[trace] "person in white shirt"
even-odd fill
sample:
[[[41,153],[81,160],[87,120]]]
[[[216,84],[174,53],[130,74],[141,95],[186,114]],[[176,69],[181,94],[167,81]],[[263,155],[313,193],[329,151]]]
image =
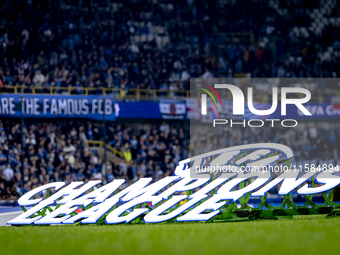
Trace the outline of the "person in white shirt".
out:
[[[181,81],[185,81],[189,79],[190,79],[190,75],[187,70],[183,70],[185,71],[182,71],[181,76]]]
[[[34,139],[32,135],[28,135],[30,136],[26,139],[25,143],[27,144],[36,145],[36,142],[35,137]]]
[[[36,86],[41,86],[44,81],[45,81],[45,77],[41,72],[40,70],[37,70],[33,78],[33,82],[35,85]]]
[[[208,70],[206,70],[204,74],[203,73],[202,78],[214,78],[213,74]]]
[[[180,70],[182,69],[182,65],[179,59],[177,59],[173,64],[174,68]]]
[[[9,182],[14,176],[14,172],[11,168],[10,164],[8,164],[6,168],[3,170],[3,175],[4,173],[7,182]]]

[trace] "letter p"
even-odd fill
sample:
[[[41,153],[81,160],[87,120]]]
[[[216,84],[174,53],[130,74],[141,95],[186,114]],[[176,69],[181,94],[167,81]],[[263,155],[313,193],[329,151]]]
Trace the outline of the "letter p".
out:
[[[213,122],[213,127],[214,127],[218,124],[227,124],[228,122],[228,120],[224,119],[214,119]]]

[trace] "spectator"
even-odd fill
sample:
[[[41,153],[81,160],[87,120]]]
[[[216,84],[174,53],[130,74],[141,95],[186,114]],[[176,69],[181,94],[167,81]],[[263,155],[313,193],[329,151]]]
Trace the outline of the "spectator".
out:
[[[4,130],[1,131],[0,140],[0,144],[4,144],[8,139],[6,134]]]
[[[5,177],[5,179],[8,183],[14,176],[14,172],[11,168],[11,165],[9,164],[7,164],[7,167],[3,170],[3,174]]]
[[[33,80],[32,80],[36,87],[37,86],[41,86],[44,81],[45,81],[45,77],[41,72],[40,70],[37,70],[33,78]]]
[[[0,168],[5,166],[7,163],[8,162],[7,159],[6,155],[2,152],[4,151],[0,149]]]

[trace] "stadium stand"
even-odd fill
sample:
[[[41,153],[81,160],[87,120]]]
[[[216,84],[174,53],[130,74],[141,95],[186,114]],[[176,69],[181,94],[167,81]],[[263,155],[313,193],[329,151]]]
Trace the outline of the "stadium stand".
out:
[[[336,1],[299,0],[293,1],[230,0],[176,1],[88,1],[23,1],[13,0],[0,7],[0,93],[94,94],[115,94],[121,99],[139,100],[141,91],[154,96],[170,96],[175,90],[177,95],[188,96],[190,76],[204,78],[245,76],[257,78],[266,77],[295,78],[334,78],[340,76],[339,5]],[[0,122],[0,200],[14,200],[27,191],[39,185],[53,181],[68,181],[99,179],[105,183],[117,178],[126,178],[128,186],[140,177],[153,177],[157,180],[172,173],[179,160],[190,157],[193,152],[189,145],[189,130],[179,123],[159,123],[151,124],[108,122],[105,128],[101,122],[63,121],[54,122],[25,120],[23,148],[20,141],[21,129],[18,120],[2,118]],[[249,128],[225,132],[225,139],[219,141],[224,147],[247,143],[272,141],[289,145],[297,152],[297,159],[339,160],[340,131],[338,122],[321,123],[308,123],[305,131],[289,131],[279,128],[265,128],[255,132]],[[105,141],[104,150],[106,157],[110,150],[115,156],[106,161],[101,152],[89,146],[95,141]],[[207,139],[214,140],[214,134],[200,134]],[[337,84],[328,94],[334,95],[339,89]],[[321,81],[315,89],[324,92]],[[106,138],[103,130],[107,127]],[[25,158],[22,165],[21,155]],[[321,96],[320,102],[326,98]]]
[[[339,6],[336,1],[258,1],[251,0],[237,1],[126,1],[122,2],[104,1],[68,1],[60,2],[50,1],[29,1],[23,5],[20,0],[7,2],[1,9],[2,19],[0,26],[1,43],[0,52],[1,70],[2,92],[9,91],[36,93],[68,93],[81,94],[86,92],[82,88],[89,88],[92,94],[102,93],[101,88],[122,89],[128,94],[135,89],[188,90],[188,78],[193,77],[231,77],[241,73],[250,73],[252,77],[339,77],[340,44],[338,37],[340,23],[338,18]]]

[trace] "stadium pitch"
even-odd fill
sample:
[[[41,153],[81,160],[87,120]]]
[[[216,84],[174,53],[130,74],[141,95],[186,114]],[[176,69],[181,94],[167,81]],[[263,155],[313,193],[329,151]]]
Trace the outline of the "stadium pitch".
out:
[[[105,225],[101,226],[83,225],[0,227],[0,240],[1,254],[83,254],[150,254],[224,254],[228,253],[235,254],[334,254],[339,248],[338,243],[340,231],[340,217],[328,218],[320,216],[295,216],[289,219],[283,218],[276,220],[261,220],[242,222],[214,223],[184,223],[162,224],[132,225]]]

